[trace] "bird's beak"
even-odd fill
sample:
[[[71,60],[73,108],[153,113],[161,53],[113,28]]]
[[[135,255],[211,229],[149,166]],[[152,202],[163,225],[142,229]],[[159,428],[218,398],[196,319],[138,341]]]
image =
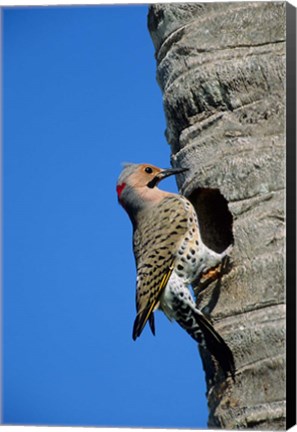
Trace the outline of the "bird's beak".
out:
[[[184,172],[188,170],[188,168],[183,168],[179,167],[181,168],[175,168],[165,169],[163,170],[154,177],[147,185],[149,188],[153,188],[154,187],[162,180],[167,177]]]
[[[167,177],[172,175],[177,174],[184,172],[188,170],[188,168],[183,168],[179,167],[181,168],[176,168],[166,169],[162,171],[156,176],[160,178],[160,180],[161,180]]]

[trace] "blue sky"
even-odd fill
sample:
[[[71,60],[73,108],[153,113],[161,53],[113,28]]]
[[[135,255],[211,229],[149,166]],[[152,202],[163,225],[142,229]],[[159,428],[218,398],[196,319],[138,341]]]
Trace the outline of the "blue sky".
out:
[[[117,6],[38,8],[8,8],[4,10],[3,57],[3,361],[3,418],[5,423],[18,424],[154,427],[206,427],[207,415],[204,376],[196,344],[176,324],[172,324],[159,312],[156,317],[156,338],[147,328],[135,343],[131,337],[135,311],[135,267],[132,249],[132,231],[129,219],[117,202],[115,186],[123,162],[149,162],[167,168],[170,164],[170,150],[164,136],[165,124],[161,92],[155,79],[156,69],[153,46],[146,26],[147,6]],[[169,179],[161,186],[169,190],[176,191],[174,179]]]

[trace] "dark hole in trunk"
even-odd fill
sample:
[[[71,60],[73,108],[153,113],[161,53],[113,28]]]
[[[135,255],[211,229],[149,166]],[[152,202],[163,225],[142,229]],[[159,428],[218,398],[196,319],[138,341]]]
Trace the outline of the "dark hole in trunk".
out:
[[[224,196],[221,193],[219,189],[203,188],[197,188],[188,198],[194,206],[197,214],[202,238],[203,242],[211,249],[219,253],[225,250],[229,245],[234,243],[234,239],[232,229],[233,221],[233,217],[228,208],[228,203]]]

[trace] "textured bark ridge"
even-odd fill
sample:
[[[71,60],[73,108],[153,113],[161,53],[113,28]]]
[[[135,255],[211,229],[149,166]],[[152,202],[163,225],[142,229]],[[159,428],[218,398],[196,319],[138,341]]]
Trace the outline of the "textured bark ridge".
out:
[[[222,335],[234,353],[237,370],[235,384],[230,380],[225,381],[215,367],[209,367],[208,353],[201,353],[205,365],[209,411],[209,428],[285,429],[285,325],[284,270],[285,104],[285,39],[286,5],[282,2],[239,2],[228,3],[157,4],[150,7],[148,19],[149,29],[156,49],[157,79],[162,90],[167,124],[166,135],[172,150],[172,165],[190,167],[180,180],[180,191],[191,199],[196,207],[205,243],[219,252],[234,241],[231,259],[220,281],[214,282],[201,292],[195,287],[199,307],[210,314],[216,328]]]

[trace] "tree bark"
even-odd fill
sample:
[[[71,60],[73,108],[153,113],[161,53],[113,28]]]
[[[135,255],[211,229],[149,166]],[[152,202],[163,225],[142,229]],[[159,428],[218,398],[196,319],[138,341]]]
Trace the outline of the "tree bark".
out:
[[[206,376],[210,428],[240,429],[285,429],[285,315],[284,282],[285,116],[285,37],[286,7],[284,2],[240,2],[227,3],[156,4],[149,7],[148,26],[156,49],[157,79],[162,90],[167,125],[166,136],[171,147],[173,166],[189,167],[179,185],[180,192],[189,198],[195,206],[205,243],[217,251],[223,251],[230,243],[234,243],[230,261],[219,280],[213,282],[203,290],[198,284],[194,289],[199,307],[207,313],[234,353],[236,368],[236,380],[225,380],[205,352],[201,352]]]

